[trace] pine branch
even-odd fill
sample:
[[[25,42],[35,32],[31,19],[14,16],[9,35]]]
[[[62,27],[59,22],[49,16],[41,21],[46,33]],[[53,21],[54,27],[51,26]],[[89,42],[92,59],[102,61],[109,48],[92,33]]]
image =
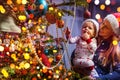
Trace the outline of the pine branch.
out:
[[[73,1],[68,2],[64,2],[59,4],[55,4],[54,2],[54,4],[50,4],[49,7],[53,7],[66,6],[71,6],[75,4],[76,2],[76,6],[80,6],[87,7],[88,5],[88,3],[84,0],[80,0],[82,1],[71,2]]]

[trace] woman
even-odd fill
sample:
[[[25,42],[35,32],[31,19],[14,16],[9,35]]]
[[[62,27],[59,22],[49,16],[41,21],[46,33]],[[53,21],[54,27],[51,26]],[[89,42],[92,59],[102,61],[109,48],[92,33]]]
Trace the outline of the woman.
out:
[[[100,26],[99,32],[98,35],[98,47],[95,53],[95,55],[93,59],[93,60],[95,64],[95,68],[99,76],[95,76],[93,77],[97,80],[120,80],[120,47],[118,43],[119,43],[118,40],[119,42],[119,37],[118,37],[120,33],[120,13],[113,13],[115,14],[110,14],[105,17],[103,22]]]

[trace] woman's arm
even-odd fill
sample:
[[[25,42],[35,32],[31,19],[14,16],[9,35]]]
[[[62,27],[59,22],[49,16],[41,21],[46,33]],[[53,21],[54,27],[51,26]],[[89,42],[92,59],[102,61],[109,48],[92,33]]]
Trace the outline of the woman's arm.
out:
[[[96,77],[97,80],[120,80],[120,63],[118,64],[113,68],[113,72],[110,73],[105,75],[100,75],[99,73],[99,77]]]

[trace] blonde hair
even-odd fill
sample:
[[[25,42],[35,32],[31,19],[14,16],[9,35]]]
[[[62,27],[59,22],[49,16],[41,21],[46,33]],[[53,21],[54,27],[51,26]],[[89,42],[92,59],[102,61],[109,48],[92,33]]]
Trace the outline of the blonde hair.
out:
[[[115,40],[119,42],[119,38],[116,36],[114,35],[111,37],[110,37],[109,41],[110,39],[110,44],[108,49],[105,51],[100,53],[100,57],[98,58],[103,58],[102,61],[102,65],[105,66],[108,64],[110,63],[108,62],[112,62],[113,67],[114,66],[119,62],[120,62],[120,52],[119,48],[120,50],[119,44],[115,45],[111,42],[114,40]],[[99,45],[102,39],[101,38],[101,37],[98,36],[98,43]]]

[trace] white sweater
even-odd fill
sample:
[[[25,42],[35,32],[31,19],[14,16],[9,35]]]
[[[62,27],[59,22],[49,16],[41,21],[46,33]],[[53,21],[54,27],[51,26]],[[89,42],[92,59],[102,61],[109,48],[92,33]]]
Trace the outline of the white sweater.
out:
[[[78,36],[70,38],[69,42],[70,40],[70,43],[76,43],[76,47],[75,51],[74,55],[75,53],[75,58],[73,60],[75,64],[79,64],[78,63],[82,61],[80,60],[82,60],[84,67],[86,64],[86,67],[89,66],[93,65],[95,63],[91,63],[92,60],[94,55],[94,53],[97,48],[97,43],[95,38],[92,38],[90,43],[88,43],[84,40],[80,38],[82,37]],[[91,61],[89,61],[90,59]],[[82,64],[81,65],[82,67]]]

